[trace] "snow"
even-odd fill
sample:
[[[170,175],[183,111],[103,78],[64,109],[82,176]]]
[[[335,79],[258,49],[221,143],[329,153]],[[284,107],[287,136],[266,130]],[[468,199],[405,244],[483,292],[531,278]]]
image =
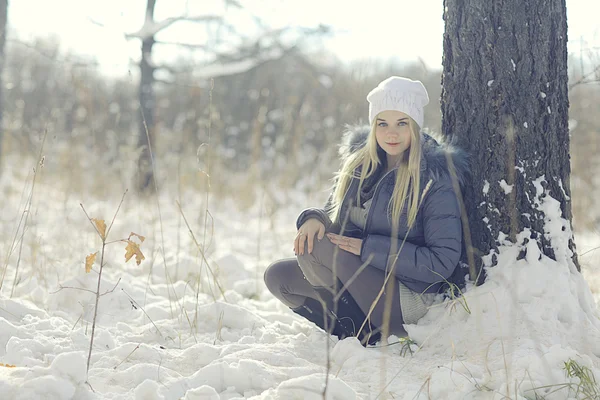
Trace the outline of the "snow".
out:
[[[489,191],[490,187],[490,185],[488,181],[486,179],[484,182],[483,191],[484,195],[487,195]]]
[[[130,38],[138,38],[141,40],[146,40],[156,35],[163,30],[172,25],[176,22],[180,21],[203,22],[221,21],[222,17],[218,15],[206,15],[194,16],[183,15],[175,17],[170,17],[160,21],[155,21],[147,15],[143,26],[138,31],[125,35]]]
[[[333,79],[329,76],[324,74],[320,74],[318,78],[319,83],[325,88],[327,89],[331,89],[332,88],[334,83]]]
[[[500,186],[503,190],[505,194],[509,194],[512,192],[513,188],[514,185],[509,185],[503,178],[499,183]]]
[[[65,196],[50,179],[38,181],[14,294],[10,299],[17,259],[14,254],[7,262],[6,276],[0,295],[0,363],[16,365],[12,368],[0,367],[0,394],[6,399],[255,399],[320,399],[329,372],[327,399],[502,399],[533,399],[536,393],[549,400],[567,399],[566,388],[549,394],[552,389],[540,387],[576,381],[565,376],[562,364],[570,358],[592,369],[600,377],[600,316],[594,299],[600,287],[597,259],[600,236],[580,234],[577,238],[588,284],[573,266],[567,244],[571,231],[555,200],[543,194],[542,177],[536,179],[535,206],[546,214],[545,226],[557,255],[556,262],[542,255],[533,239],[522,245],[510,244],[504,234],[499,237],[498,266],[488,270],[488,280],[480,287],[469,287],[462,298],[434,305],[423,319],[406,328],[415,343],[412,356],[392,336],[390,346],[363,348],[354,337],[338,342],[292,312],[269,294],[262,281],[263,270],[274,260],[291,256],[295,217],[305,204],[315,201],[299,191],[281,199],[285,206],[267,215],[257,206],[241,212],[232,201],[210,201],[215,230],[206,251],[210,271],[181,221],[173,193],[160,195],[162,229],[157,216],[155,199],[147,203],[128,196],[110,233],[112,239],[125,238],[133,231],[147,237],[141,248],[147,258],[139,265],[124,262],[124,247],[117,243],[107,247],[100,302],[89,375],[86,370],[95,295],[68,287],[96,290],[98,267],[86,275],[84,257],[99,248],[100,242],[78,205],[81,200],[92,217],[110,219],[120,198],[96,200],[75,195]],[[23,208],[21,192],[25,180],[16,180],[9,171],[0,183],[4,199],[0,212],[5,228],[1,233],[3,249],[9,248]],[[182,193],[180,203],[197,238],[202,243],[202,195],[191,191]],[[530,238],[530,231],[520,232],[519,239]],[[199,320],[197,330],[189,327]]]
[[[560,181],[559,179],[558,183],[562,193],[566,200],[571,200],[570,196],[568,196],[565,190],[561,179]]]

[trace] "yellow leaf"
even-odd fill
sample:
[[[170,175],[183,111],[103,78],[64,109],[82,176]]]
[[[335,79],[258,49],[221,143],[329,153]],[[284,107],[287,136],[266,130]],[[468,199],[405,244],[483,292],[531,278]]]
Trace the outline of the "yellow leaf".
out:
[[[125,261],[128,262],[135,254],[137,266],[138,265],[140,265],[141,261],[145,259],[144,255],[142,253],[138,244],[130,240],[126,240],[127,244],[126,248]]]
[[[137,234],[133,232],[131,232],[128,238],[129,241],[133,235],[134,236],[139,238],[141,242],[144,242],[145,238],[146,237]]]
[[[0,362],[0,366],[8,368],[14,368],[17,366],[8,364],[1,363]]]
[[[90,254],[86,258],[85,265],[86,273],[87,273],[91,272],[93,264],[95,263],[96,255],[97,257],[98,252]]]
[[[94,223],[100,235],[103,240],[106,240],[106,225],[104,220],[92,218],[92,220]]]

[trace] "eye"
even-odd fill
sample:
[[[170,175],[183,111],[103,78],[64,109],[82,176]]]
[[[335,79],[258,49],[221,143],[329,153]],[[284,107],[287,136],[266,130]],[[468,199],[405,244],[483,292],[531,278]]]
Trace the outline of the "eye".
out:
[[[400,121],[398,124],[398,126],[405,126],[409,124],[405,121]]]
[[[388,126],[387,125],[387,123],[385,122],[379,122],[377,126],[382,127]]]

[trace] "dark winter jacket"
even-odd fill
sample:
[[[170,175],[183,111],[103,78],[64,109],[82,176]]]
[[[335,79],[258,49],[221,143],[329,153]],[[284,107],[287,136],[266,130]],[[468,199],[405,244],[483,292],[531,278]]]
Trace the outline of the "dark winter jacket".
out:
[[[350,206],[354,204],[358,187],[358,178],[352,179],[340,209],[340,220],[345,221],[343,232],[340,221],[331,221],[326,211],[329,203],[323,209],[311,208],[304,210],[297,219],[298,229],[307,219],[316,218],[323,222],[327,231],[344,235],[363,239],[360,257],[364,263],[371,257],[370,265],[385,271],[391,264],[400,248],[394,272],[398,280],[415,292],[435,293],[447,288],[444,279],[463,287],[464,274],[457,273],[462,247],[462,231],[461,214],[448,166],[447,156],[451,157],[459,185],[462,187],[468,170],[466,153],[451,145],[438,142],[429,135],[422,133],[421,140],[422,149],[420,194],[421,202],[415,223],[408,233],[407,212],[403,210],[399,226],[398,240],[393,255],[389,252],[393,249],[391,239],[392,232],[391,217],[388,207],[391,198],[396,177],[396,168],[386,174],[376,186],[364,231],[353,225],[345,216]],[[369,126],[351,126],[346,134],[340,152],[343,159],[365,145],[369,132]],[[401,244],[406,236],[406,243]]]

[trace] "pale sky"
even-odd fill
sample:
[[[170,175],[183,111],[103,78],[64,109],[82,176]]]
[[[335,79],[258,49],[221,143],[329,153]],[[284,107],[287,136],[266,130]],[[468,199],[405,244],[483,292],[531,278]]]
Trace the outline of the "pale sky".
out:
[[[246,7],[256,13],[273,28],[294,25],[314,26],[319,23],[328,24],[341,32],[336,38],[326,42],[326,46],[344,61],[376,57],[397,57],[402,60],[413,60],[421,57],[431,68],[441,67],[443,26],[442,13],[442,0],[374,0],[355,2],[344,0],[238,0]],[[130,59],[139,59],[139,40],[126,40],[123,34],[139,30],[142,25],[146,0],[20,0],[9,2],[9,28],[16,32],[20,40],[29,41],[36,36],[57,35],[63,49],[94,56],[105,73],[112,75],[126,75],[130,68]],[[579,54],[581,44],[600,53],[600,25],[598,21],[600,6],[586,0],[567,0],[569,32],[569,52]],[[188,9],[189,14],[223,13],[222,0],[157,0],[155,16],[157,20],[182,14]],[[178,23],[165,30],[159,38],[164,41],[203,42],[206,33],[201,26]],[[226,17],[242,32],[252,25],[247,14],[229,10]],[[173,57],[172,53],[164,51],[158,57]],[[105,27],[100,27],[91,20],[101,23]]]

